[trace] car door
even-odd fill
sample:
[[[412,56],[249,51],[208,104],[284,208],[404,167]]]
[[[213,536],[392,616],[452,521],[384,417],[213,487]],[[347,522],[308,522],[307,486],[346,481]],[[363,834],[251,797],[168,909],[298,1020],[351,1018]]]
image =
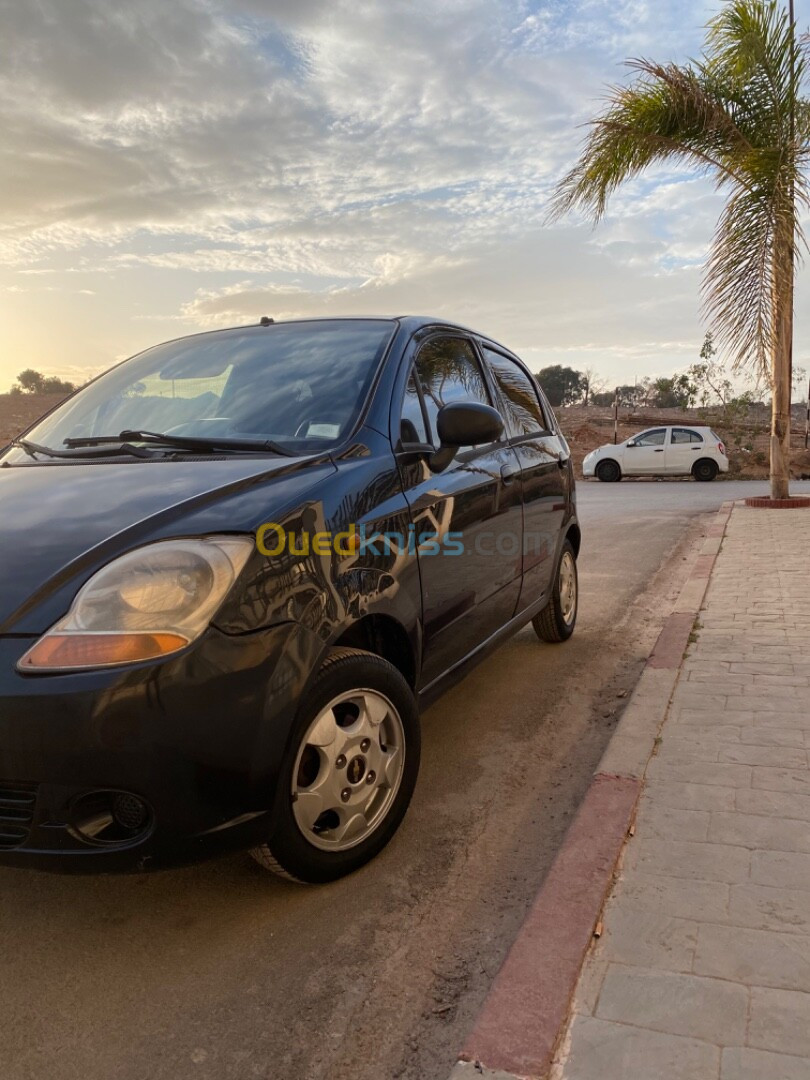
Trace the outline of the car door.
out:
[[[488,343],[481,342],[482,355],[495,387],[498,406],[504,418],[506,439],[520,462],[524,520],[523,580],[518,609],[522,610],[541,598],[550,588],[559,538],[569,494],[568,449],[556,433],[550,410],[545,406],[531,377],[517,359],[497,350]]]
[[[666,470],[666,462],[665,457],[667,429],[662,427],[647,430],[634,437],[626,443],[622,466],[623,472],[628,475],[663,474]]]
[[[472,342],[462,334],[440,333],[416,345],[401,409],[397,455],[405,496],[409,504],[422,586],[423,622],[422,689],[433,682],[501,628],[514,615],[520,589],[523,528],[519,464],[514,451],[504,443],[462,448],[444,471],[433,472],[426,446],[438,447],[436,420],[440,407],[452,401],[469,400],[492,405],[492,399]]]
[[[666,449],[667,472],[678,475],[689,475],[695,462],[701,455],[704,449],[704,440],[700,433],[693,429],[678,427],[672,427],[671,432],[670,442]]]

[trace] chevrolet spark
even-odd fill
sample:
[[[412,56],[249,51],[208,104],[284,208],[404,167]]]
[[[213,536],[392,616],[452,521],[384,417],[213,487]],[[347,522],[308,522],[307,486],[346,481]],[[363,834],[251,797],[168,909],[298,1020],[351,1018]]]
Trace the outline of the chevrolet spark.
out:
[[[531,620],[543,641],[562,642],[575,630],[580,538],[569,449],[537,384],[516,355],[482,335],[432,318],[297,320],[198,334],[155,347],[113,368],[65,401],[0,453],[0,863],[65,871],[113,871],[170,867],[236,849],[250,850],[265,867],[303,882],[324,882],[356,869],[381,850],[398,828],[414,790],[420,759],[419,711],[499,643]]]

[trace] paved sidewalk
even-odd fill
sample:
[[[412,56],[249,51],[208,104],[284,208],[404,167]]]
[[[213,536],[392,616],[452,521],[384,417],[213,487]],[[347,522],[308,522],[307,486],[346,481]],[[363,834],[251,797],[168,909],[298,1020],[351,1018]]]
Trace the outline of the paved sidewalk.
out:
[[[810,599],[810,510],[770,511],[736,507],[732,513],[704,603],[694,643],[689,648],[656,753],[648,765],[634,836],[626,848],[621,872],[603,917],[603,934],[590,953],[576,992],[572,1022],[561,1044],[552,1075],[565,1080],[810,1080]]]

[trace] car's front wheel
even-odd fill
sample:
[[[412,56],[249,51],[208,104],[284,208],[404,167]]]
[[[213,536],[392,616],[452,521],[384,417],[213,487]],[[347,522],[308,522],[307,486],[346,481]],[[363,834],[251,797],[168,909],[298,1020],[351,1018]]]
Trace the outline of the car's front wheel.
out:
[[[599,480],[603,482],[617,482],[621,480],[621,469],[618,463],[610,458],[599,463],[596,469],[596,475]]]
[[[694,464],[692,471],[694,477],[697,481],[706,482],[713,481],[719,471],[716,463],[710,459],[701,459]]]
[[[251,852],[262,866],[285,877],[308,883],[324,883],[352,872],[377,855],[395,833],[409,805],[418,774],[420,755],[420,728],[415,696],[397,668],[379,656],[358,650],[339,648],[330,651],[299,711],[291,742],[282,766],[273,831],[264,844]]]
[[[532,620],[533,627],[542,641],[553,643],[557,643],[567,640],[572,636],[576,624],[578,605],[578,579],[575,553],[570,541],[566,540],[563,546],[549,603]]]

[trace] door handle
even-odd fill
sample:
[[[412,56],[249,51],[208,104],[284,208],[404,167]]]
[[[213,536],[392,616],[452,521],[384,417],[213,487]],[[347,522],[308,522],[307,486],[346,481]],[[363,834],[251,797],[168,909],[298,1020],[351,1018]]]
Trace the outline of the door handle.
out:
[[[663,448],[656,448],[654,452],[659,453],[660,453],[664,452]]]
[[[518,474],[519,470],[513,466],[505,464],[500,469],[502,481],[506,485],[511,484]]]

